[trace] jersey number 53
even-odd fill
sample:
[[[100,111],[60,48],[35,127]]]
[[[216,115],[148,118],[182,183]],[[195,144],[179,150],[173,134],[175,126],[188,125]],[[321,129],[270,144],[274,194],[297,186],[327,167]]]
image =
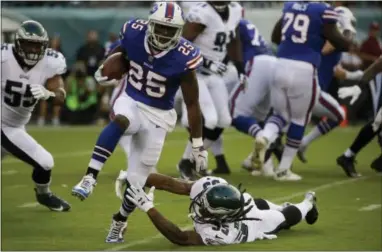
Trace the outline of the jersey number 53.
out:
[[[291,40],[295,43],[305,43],[307,39],[308,30],[310,22],[310,20],[308,16],[304,14],[296,14],[289,12],[288,12],[284,14],[283,18],[282,37],[282,41],[286,39],[287,35],[289,37],[290,35]]]

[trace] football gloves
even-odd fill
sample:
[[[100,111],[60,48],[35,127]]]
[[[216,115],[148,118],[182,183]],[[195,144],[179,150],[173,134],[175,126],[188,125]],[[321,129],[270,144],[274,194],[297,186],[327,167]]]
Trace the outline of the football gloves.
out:
[[[358,99],[362,92],[361,88],[357,85],[354,85],[350,87],[345,87],[339,88],[338,93],[339,98],[344,99],[348,97],[351,97],[350,105],[353,105],[357,99]]]
[[[109,81],[107,76],[102,76],[101,70],[103,69],[103,65],[101,65],[97,70],[94,75],[95,80],[102,86],[117,86],[119,84],[119,80],[114,79],[110,80]]]
[[[195,163],[195,167],[197,172],[203,171],[207,169],[208,161],[208,152],[204,149],[203,144],[203,140],[198,138],[199,139],[192,139],[192,151],[190,159],[191,162]]]
[[[154,194],[155,186],[151,187],[148,194],[145,193],[141,185],[137,184],[137,187],[131,186],[127,189],[125,197],[143,211],[146,212],[152,208],[154,207],[154,202],[153,204],[154,198]]]
[[[30,87],[31,92],[34,98],[40,100],[40,99],[45,100],[49,99],[50,97],[54,97],[56,96],[54,92],[47,90],[44,86],[36,84],[31,84]]]

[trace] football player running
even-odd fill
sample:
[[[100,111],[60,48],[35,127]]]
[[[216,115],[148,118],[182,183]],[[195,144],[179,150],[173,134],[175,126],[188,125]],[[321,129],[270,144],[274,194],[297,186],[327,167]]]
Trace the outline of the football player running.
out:
[[[201,105],[204,121],[203,133],[205,149],[208,149],[215,140],[217,140],[224,128],[229,127],[231,123],[231,118],[228,106],[228,94],[223,77],[224,73],[227,69],[226,63],[227,59],[233,61],[236,67],[242,81],[245,82],[244,65],[242,60],[241,45],[238,27],[242,14],[242,8],[237,2],[223,1],[207,1],[192,6],[187,14],[187,21],[184,27],[183,34],[184,37],[199,46],[204,58],[204,62],[197,75],[199,86],[199,101]],[[192,147],[191,142],[188,142],[181,161],[179,162],[178,167],[182,178],[187,179],[194,179],[192,170],[193,165],[189,158]],[[187,120],[182,120],[183,125],[188,126]],[[187,115],[187,112],[183,110],[183,115]]]
[[[126,81],[126,90],[118,97],[113,106],[114,118],[102,131],[97,141],[85,176],[72,190],[72,194],[83,200],[90,196],[96,184],[97,175],[113,152],[121,137],[127,134],[131,139],[128,160],[128,181],[137,183],[144,184],[148,175],[153,171],[159,159],[167,133],[174,129],[176,122],[176,113],[173,107],[175,92],[181,87],[184,100],[187,107],[190,125],[190,133],[192,141],[192,151],[191,155],[198,171],[206,169],[208,152],[203,149],[202,132],[202,118],[198,100],[198,85],[195,70],[201,64],[203,59],[198,48],[194,47],[192,43],[181,37],[184,22],[181,8],[176,3],[168,2],[155,2],[147,21],[139,19],[126,22],[121,29],[121,45],[114,50],[122,53],[129,63],[128,77]],[[118,212],[114,215],[106,242],[121,242],[116,233],[127,228],[127,219],[129,215],[135,208],[134,204],[125,198]],[[101,84],[109,82],[108,77],[101,76],[99,69],[96,77]]]
[[[379,134],[379,144],[382,149],[382,107],[379,107],[379,109],[375,111],[375,118],[364,126],[360,131],[352,144],[342,155],[337,158],[337,164],[343,168],[347,176],[352,177],[359,177],[360,175],[355,168],[355,157],[366,145],[370,143],[375,136]],[[370,82],[371,80],[375,79],[376,85],[382,86],[382,56],[365,70],[364,74],[360,81],[359,85],[355,85],[350,87],[341,87],[338,92],[340,98],[345,99],[343,98],[352,97],[350,104],[354,104],[362,92],[362,89],[366,87]],[[382,154],[374,160],[371,165],[371,168],[380,173],[382,173]]]
[[[272,41],[279,45],[277,54],[278,58],[275,66],[274,79],[271,91],[271,97],[274,114],[267,121],[265,126],[256,139],[254,149],[254,158],[257,163],[263,164],[266,149],[276,138],[281,130],[288,125],[286,145],[274,179],[286,181],[295,181],[303,178],[290,170],[293,160],[296,155],[304,134],[305,127],[310,120],[312,110],[316,103],[320,90],[316,78],[316,69],[320,63],[322,49],[327,39],[339,51],[356,50],[356,45],[340,33],[336,25],[338,18],[338,13],[327,4],[319,2],[285,2],[282,17],[277,23],[272,34]]]
[[[305,154],[309,145],[315,140],[329,133],[341,123],[345,118],[345,111],[336,100],[327,92],[334,77],[341,80],[345,79],[350,80],[358,80],[363,76],[363,71],[359,70],[354,72],[350,72],[342,68],[339,63],[341,58],[342,52],[337,50],[327,41],[322,51],[322,57],[320,65],[318,69],[318,81],[321,89],[318,101],[312,111],[312,115],[320,118],[325,116],[328,120],[321,120],[302,140],[298,153],[298,157],[302,162],[306,163],[307,161]],[[348,8],[340,6],[335,8],[335,11],[339,14],[339,19],[337,23],[337,27],[342,34],[352,40],[354,39],[356,34],[355,25],[356,20],[352,12]]]
[[[64,103],[66,93],[64,89],[64,83],[61,75],[66,72],[66,61],[62,54],[47,47],[49,41],[47,32],[40,23],[32,20],[29,20],[22,23],[20,27],[16,31],[14,44],[2,44],[1,49],[1,67],[2,71],[1,86],[2,112],[1,110],[1,134],[2,160],[4,157],[4,151],[11,154],[17,158],[33,167],[32,178],[35,184],[35,190],[37,201],[51,210],[61,212],[70,210],[70,206],[67,202],[59,198],[52,193],[50,189],[51,177],[51,171],[54,165],[53,156],[26,132],[25,126],[29,121],[36,104],[39,99],[45,100],[51,99],[60,104]]]
[[[147,195],[140,186],[130,186],[124,196],[136,204],[136,206],[146,213],[157,229],[172,243],[183,246],[194,245],[224,245],[251,242],[264,239],[275,239],[278,232],[283,229],[288,229],[305,219],[308,224],[314,224],[318,218],[315,192],[307,192],[304,200],[297,204],[286,203],[279,205],[260,198],[254,198],[249,194],[227,183],[224,179],[217,177],[204,177],[192,183],[183,182],[161,174],[150,174],[145,185],[151,188]],[[191,201],[189,209],[189,217],[193,219],[194,230],[188,231],[183,231],[160,213],[154,206],[154,188],[177,194],[189,195]],[[121,175],[119,182],[124,182]],[[119,233],[121,238],[124,233]]]

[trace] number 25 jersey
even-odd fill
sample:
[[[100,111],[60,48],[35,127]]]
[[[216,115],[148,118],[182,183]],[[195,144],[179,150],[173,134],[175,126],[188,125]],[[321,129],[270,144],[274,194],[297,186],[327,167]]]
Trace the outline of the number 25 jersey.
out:
[[[277,57],[307,62],[312,64],[316,67],[319,66],[321,59],[321,51],[326,40],[323,36],[323,25],[327,23],[336,23],[339,15],[328,5],[324,3],[316,3],[288,2],[284,4],[282,20],[282,35],[281,42],[278,48]]]
[[[33,110],[37,102],[34,98],[30,90],[30,84],[44,85],[48,79],[66,72],[66,62],[64,57],[61,53],[57,52],[52,49],[46,49],[44,57],[33,67],[28,70],[21,67],[17,61],[14,54],[14,44],[2,44],[1,49],[1,68],[2,72],[1,81],[1,90],[2,108],[1,119],[2,123],[12,127],[20,127],[26,125],[29,121]]]
[[[148,21],[138,19],[126,22],[123,26],[121,32],[121,46],[126,52],[130,66],[128,74],[126,90],[127,95],[136,101],[155,108],[163,110],[171,110],[174,106],[174,97],[181,83],[181,77],[188,72],[197,69],[201,64],[203,59],[198,48],[194,47],[191,42],[181,38],[178,45],[170,51],[163,51],[156,54],[151,54],[146,34]]]

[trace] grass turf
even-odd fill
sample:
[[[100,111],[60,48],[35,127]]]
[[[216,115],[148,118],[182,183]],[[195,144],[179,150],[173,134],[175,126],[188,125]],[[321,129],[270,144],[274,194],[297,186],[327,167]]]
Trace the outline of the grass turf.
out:
[[[119,147],[101,172],[93,195],[83,203],[70,195],[71,187],[79,182],[86,170],[91,152],[97,137],[101,129],[96,127],[74,127],[70,128],[30,128],[30,134],[55,157],[55,167],[53,171],[52,191],[72,204],[72,211],[68,213],[56,213],[36,204],[31,179],[31,168],[10,156],[2,161],[2,190],[1,229],[2,250],[216,250],[216,247],[191,247],[183,248],[172,244],[159,234],[144,213],[137,210],[131,216],[124,244],[108,244],[104,242],[110,223],[112,214],[119,210],[120,202],[114,194],[114,181],[120,169],[124,169],[126,165],[124,154]],[[357,168],[364,176],[356,180],[347,178],[335,162],[336,157],[345,150],[357,134],[359,128],[347,128],[338,130],[314,143],[308,151],[309,164],[303,165],[296,159],[293,170],[304,177],[301,182],[278,182],[265,178],[251,176],[240,168],[241,162],[251,150],[252,142],[250,138],[233,130],[228,130],[224,136],[224,149],[233,174],[226,178],[233,184],[242,183],[253,196],[262,197],[280,203],[285,201],[298,202],[302,199],[305,191],[313,189],[317,192],[320,215],[319,221],[312,227],[303,222],[290,230],[281,232],[275,240],[220,247],[219,250],[382,250],[381,240],[382,234],[381,207],[368,211],[359,211],[364,207],[381,204],[381,178],[369,168],[371,161],[381,152],[375,140],[359,154]],[[192,223],[187,217],[189,201],[188,197],[172,195],[165,192],[155,191],[155,202],[158,209],[172,221],[181,227],[189,227]],[[183,152],[187,135],[185,131],[179,128],[168,136],[158,167],[159,172],[174,176],[178,176],[175,166]],[[210,169],[215,165],[212,155],[210,155]]]

